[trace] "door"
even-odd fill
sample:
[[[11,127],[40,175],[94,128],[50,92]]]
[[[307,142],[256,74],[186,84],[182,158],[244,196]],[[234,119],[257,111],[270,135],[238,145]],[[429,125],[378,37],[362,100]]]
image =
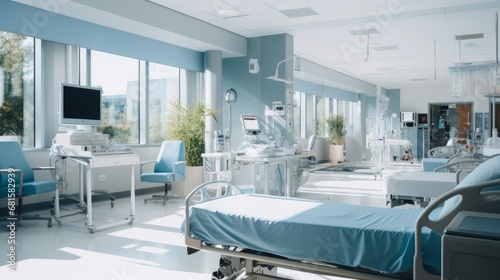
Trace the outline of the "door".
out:
[[[472,119],[471,104],[457,104],[456,107],[457,116],[458,142],[460,144],[466,144],[466,139],[471,139],[472,135],[471,136],[472,128]]]
[[[458,139],[457,144],[466,144],[466,139],[472,127],[471,123],[473,114],[472,112],[472,103],[441,103],[439,104],[429,104],[429,125],[428,129],[429,139],[429,149],[437,147],[446,146],[451,137],[457,137]],[[458,135],[453,135],[455,130],[457,131]]]

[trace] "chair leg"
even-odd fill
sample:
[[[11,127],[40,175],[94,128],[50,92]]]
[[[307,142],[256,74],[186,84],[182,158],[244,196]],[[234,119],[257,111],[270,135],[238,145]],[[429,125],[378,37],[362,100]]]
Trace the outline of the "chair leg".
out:
[[[144,201],[145,205],[147,202],[148,201],[154,201],[161,200],[163,205],[166,205],[166,201],[169,199],[168,196],[168,191],[171,187],[170,183],[165,183],[164,188],[164,194],[162,195],[153,195],[152,197],[148,198],[147,197]]]

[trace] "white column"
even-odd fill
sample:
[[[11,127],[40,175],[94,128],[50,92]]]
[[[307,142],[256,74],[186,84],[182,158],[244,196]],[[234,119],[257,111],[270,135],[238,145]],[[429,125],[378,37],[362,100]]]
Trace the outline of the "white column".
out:
[[[208,153],[213,152],[214,146],[214,131],[223,128],[222,107],[223,102],[222,83],[222,51],[207,51],[206,54],[205,88],[205,103],[208,108],[216,111],[215,117],[216,116],[218,123],[214,120],[212,116],[207,116],[205,124],[206,129],[205,138],[205,152]]]

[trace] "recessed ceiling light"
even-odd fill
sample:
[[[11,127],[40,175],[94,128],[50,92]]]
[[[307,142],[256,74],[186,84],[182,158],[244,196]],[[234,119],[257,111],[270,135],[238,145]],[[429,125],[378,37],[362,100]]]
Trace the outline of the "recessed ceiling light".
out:
[[[219,9],[221,10],[217,10],[217,13],[220,17],[224,18],[231,17],[235,17],[241,14],[236,10],[232,9]]]
[[[458,35],[454,36],[456,37],[456,40],[462,40],[477,39],[485,37],[483,33],[475,33],[477,34],[472,34]]]
[[[416,78],[414,79],[410,79],[410,81],[415,82],[421,81],[425,81],[428,79],[424,78]]]
[[[373,50],[380,51],[386,51],[395,50],[399,50],[399,48],[395,45],[391,45],[387,46],[376,46],[372,47]]]
[[[350,33],[356,36],[360,35],[364,35],[371,34],[369,35],[376,34],[380,34],[379,30],[375,28],[372,28],[368,29],[363,29],[355,30],[351,30]]]
[[[313,10],[309,8],[300,8],[298,9],[284,10],[280,11],[281,13],[290,18],[294,18],[307,16],[318,15],[318,13]]]

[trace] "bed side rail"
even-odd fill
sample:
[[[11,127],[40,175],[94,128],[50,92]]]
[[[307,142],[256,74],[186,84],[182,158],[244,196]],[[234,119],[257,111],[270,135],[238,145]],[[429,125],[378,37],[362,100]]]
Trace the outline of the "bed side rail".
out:
[[[442,279],[439,275],[432,274],[424,268],[422,253],[422,231],[424,227],[428,228],[442,235],[445,229],[459,212],[466,211],[470,211],[492,213],[500,213],[500,191],[496,190],[484,190],[493,187],[500,187],[500,179],[452,190],[444,194],[436,199],[424,210],[416,221],[415,244],[414,269],[414,279],[419,280],[427,280]],[[430,216],[431,212],[440,206],[447,200],[457,196],[461,198],[455,207],[443,215],[440,215],[437,219],[431,220]]]
[[[455,172],[459,169],[468,168],[474,168],[476,167],[485,161],[485,159],[458,159],[444,165],[438,167],[433,170],[433,172],[438,172],[444,169],[445,171],[446,172],[451,173]]]
[[[202,245],[202,241],[191,237],[190,230],[190,224],[189,215],[191,206],[196,204],[228,196],[242,194],[241,190],[235,186],[231,182],[219,180],[215,181],[206,182],[202,184],[197,187],[186,197],[185,202],[185,230],[184,234],[185,238],[185,244],[190,248],[197,249],[201,249]]]

